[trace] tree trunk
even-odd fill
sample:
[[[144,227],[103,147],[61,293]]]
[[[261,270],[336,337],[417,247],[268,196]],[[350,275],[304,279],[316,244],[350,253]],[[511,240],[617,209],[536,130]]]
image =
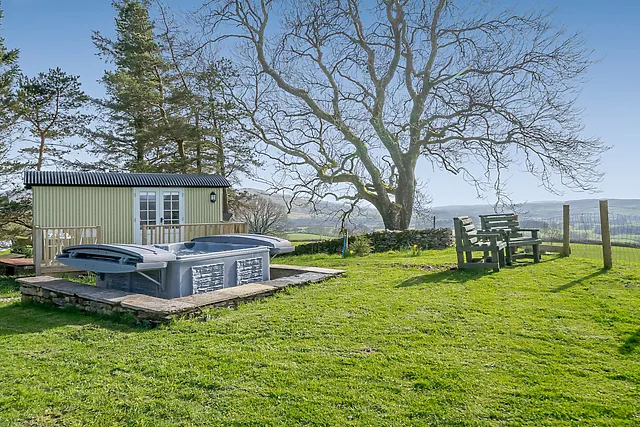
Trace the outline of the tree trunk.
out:
[[[196,150],[196,173],[201,174],[202,172],[202,158],[201,160],[202,152],[202,136],[200,135],[199,120],[199,113],[200,112],[196,111],[195,116],[195,121],[196,135],[198,135],[197,139]]]
[[[45,147],[46,138],[44,134],[41,134],[40,137],[39,154],[38,161],[36,167],[36,171],[41,171],[43,163]]]
[[[399,173],[397,189],[395,196],[395,202],[386,201],[377,208],[383,220],[386,230],[405,230],[409,228],[411,222],[413,211],[415,198],[416,186],[415,177],[413,171],[415,170],[409,166],[405,169],[408,173]]]
[[[388,208],[384,211],[379,210],[380,216],[381,214],[385,226],[385,230],[405,230],[409,228],[412,216],[412,212],[404,207],[402,207],[395,203],[389,203]]]
[[[177,139],[178,154],[180,158],[180,162],[179,169],[181,173],[188,173],[187,169],[188,165],[186,160],[185,147],[184,141],[180,138]]]
[[[226,178],[225,161],[225,155],[223,143],[218,126],[217,118],[214,111],[212,111],[213,124],[216,132],[215,141],[216,139],[216,148],[217,154],[216,158],[218,173]],[[223,215],[229,213],[228,188],[223,188],[222,193],[222,203]]]

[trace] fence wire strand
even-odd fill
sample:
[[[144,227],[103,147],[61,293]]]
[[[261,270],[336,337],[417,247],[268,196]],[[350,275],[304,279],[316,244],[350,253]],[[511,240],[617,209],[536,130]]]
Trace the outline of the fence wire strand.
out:
[[[640,264],[640,216],[616,214],[610,214],[609,219],[611,238],[613,263]],[[570,230],[571,256],[599,259],[603,259],[602,244],[602,235],[600,218],[598,213],[570,214]],[[524,228],[539,228],[540,236],[547,245],[561,246],[563,241],[563,220],[561,216],[546,218],[521,218],[520,225]]]

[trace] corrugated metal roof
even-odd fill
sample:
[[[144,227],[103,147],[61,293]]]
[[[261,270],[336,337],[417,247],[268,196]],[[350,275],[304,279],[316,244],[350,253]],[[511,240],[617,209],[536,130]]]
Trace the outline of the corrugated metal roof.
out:
[[[24,171],[24,183],[27,189],[33,186],[85,186],[108,187],[230,187],[228,180],[221,175],[209,174],[180,174],[158,173],[126,173],[104,172],[80,172],[58,171]]]

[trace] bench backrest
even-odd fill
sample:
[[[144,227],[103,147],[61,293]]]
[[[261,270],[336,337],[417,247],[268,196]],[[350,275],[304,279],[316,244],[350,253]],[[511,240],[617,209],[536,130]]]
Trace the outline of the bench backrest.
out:
[[[477,230],[471,218],[467,216],[463,216],[454,218],[454,232],[456,240],[456,246],[459,248],[473,245],[478,242]]]
[[[520,227],[517,214],[513,213],[507,214],[498,214],[480,215],[481,225],[482,230],[489,231],[493,231],[510,230],[512,237],[518,237],[522,235],[519,233]]]

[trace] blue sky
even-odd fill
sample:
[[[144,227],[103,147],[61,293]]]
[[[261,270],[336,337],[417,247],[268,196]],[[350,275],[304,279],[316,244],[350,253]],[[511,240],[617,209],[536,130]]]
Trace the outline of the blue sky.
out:
[[[640,120],[640,27],[640,0],[532,0],[510,1],[505,0],[501,3],[524,9],[534,8],[556,9],[555,19],[573,30],[582,30],[589,46],[595,50],[595,57],[602,60],[589,71],[589,80],[583,89],[578,105],[584,109],[585,136],[598,136],[614,148],[605,154],[602,167],[606,174],[599,194],[576,193],[566,190],[560,195],[551,194],[539,186],[535,178],[513,170],[508,185],[515,201],[564,200],[583,198],[640,198],[640,128],[637,124]],[[92,96],[99,96],[103,90],[97,82],[106,66],[95,54],[95,49],[91,41],[91,30],[98,30],[108,35],[113,32],[113,11],[110,0],[2,0],[2,6],[5,12],[3,26],[0,31],[8,47],[20,48],[20,66],[25,73],[32,74],[57,66],[72,74],[80,75],[84,90]],[[441,172],[432,172],[424,162],[417,174],[430,183],[428,190],[435,205],[483,203],[476,198],[475,191],[460,178]],[[168,4],[175,9],[181,8],[194,9],[201,3],[196,0],[168,0]]]

